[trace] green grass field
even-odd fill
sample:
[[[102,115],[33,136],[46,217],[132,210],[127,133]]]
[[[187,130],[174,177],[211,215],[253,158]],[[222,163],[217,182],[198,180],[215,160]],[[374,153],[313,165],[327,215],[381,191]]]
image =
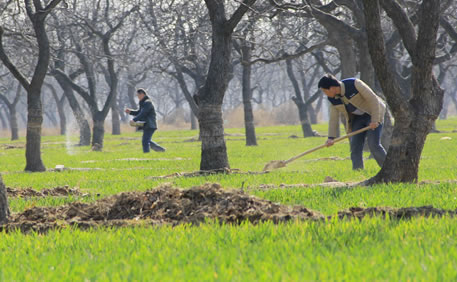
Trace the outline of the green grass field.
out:
[[[328,222],[295,222],[277,225],[268,222],[256,225],[246,223],[239,226],[225,225],[209,221],[201,226],[143,227],[112,229],[51,231],[47,234],[0,233],[0,281],[46,280],[154,280],[158,281],[185,280],[270,280],[279,281],[318,280],[430,280],[449,281],[457,278],[457,218],[418,218],[400,221],[375,217],[362,220],[332,220]],[[373,176],[379,169],[374,160],[365,160],[365,171],[352,171],[347,141],[315,152],[291,163],[286,167],[267,174],[239,174],[151,179],[151,177],[199,170],[200,142],[186,142],[197,135],[197,131],[158,131],[153,139],[168,149],[165,153],[143,154],[141,150],[141,133],[127,132],[118,137],[105,133],[104,152],[92,152],[89,147],[74,147],[78,137],[46,136],[42,138],[42,157],[47,169],[60,165],[71,168],[90,168],[94,170],[73,170],[60,172],[24,173],[25,161],[24,138],[13,142],[6,138],[0,138],[0,172],[6,185],[13,188],[31,187],[38,190],[66,185],[79,188],[93,196],[89,197],[45,198],[9,198],[11,210],[17,213],[34,206],[55,206],[74,201],[94,201],[102,197],[124,191],[151,189],[165,182],[172,183],[174,187],[186,188],[210,182],[219,182],[224,188],[244,189],[251,194],[283,204],[301,205],[329,216],[353,206],[363,207],[382,206],[399,207],[433,205],[434,207],[453,210],[457,208],[457,184],[446,181],[457,179],[457,132],[457,118],[437,122],[437,129],[447,132],[429,135],[421,159],[419,181],[442,184],[409,184],[379,185],[367,188],[327,188],[323,187],[260,189],[261,184],[321,184],[327,175],[343,182],[357,182]],[[323,143],[325,138],[287,138],[292,135],[302,136],[298,126],[256,128],[259,146],[246,148],[242,129],[225,129],[230,166],[244,172],[259,172],[268,161],[286,159]],[[323,135],[326,131],[326,124],[312,127]],[[329,156],[343,158],[343,160],[328,160]],[[19,148],[6,149],[5,143]]]

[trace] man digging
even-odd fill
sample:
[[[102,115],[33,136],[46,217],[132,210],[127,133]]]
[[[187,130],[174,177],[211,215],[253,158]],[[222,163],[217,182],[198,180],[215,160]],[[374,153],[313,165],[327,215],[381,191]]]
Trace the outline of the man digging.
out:
[[[157,129],[156,114],[154,107],[151,100],[147,95],[145,90],[140,87],[137,91],[137,96],[139,100],[139,110],[125,109],[125,113],[135,116],[131,122],[130,120],[130,125],[137,126],[141,125],[143,129],[142,144],[144,153],[150,153],[150,148],[157,152],[164,152],[165,148],[162,147],[158,144],[151,140],[152,136]]]
[[[333,75],[328,74],[320,79],[318,86],[327,96],[330,103],[330,115],[328,133],[327,146],[332,146],[337,135],[338,130],[339,114],[342,113],[346,121],[345,128],[348,133],[370,125],[371,130],[360,133],[350,138],[351,159],[354,170],[363,169],[363,150],[365,139],[367,136],[368,145],[371,152],[380,167],[386,158],[386,152],[380,142],[382,130],[382,125],[386,108],[384,102],[374,93],[372,89],[361,80],[354,78],[348,78],[341,81],[337,80]]]

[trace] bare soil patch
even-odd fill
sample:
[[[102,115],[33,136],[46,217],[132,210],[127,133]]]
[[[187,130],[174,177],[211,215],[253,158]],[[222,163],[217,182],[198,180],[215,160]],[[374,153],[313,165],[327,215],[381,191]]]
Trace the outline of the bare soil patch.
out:
[[[33,207],[21,213],[14,214],[9,218],[9,223],[0,228],[7,231],[17,229],[26,232],[32,231],[45,232],[50,229],[74,226],[81,228],[104,226],[127,226],[141,223],[152,224],[168,224],[175,225],[185,223],[198,224],[208,219],[216,219],[220,222],[237,224],[246,221],[253,223],[270,220],[276,223],[289,221],[295,219],[320,220],[324,219],[324,215],[300,206],[288,206],[275,203],[246,194],[240,190],[225,190],[218,184],[206,184],[189,189],[178,189],[165,185],[146,192],[125,192],[99,200],[93,203],[83,203],[77,202],[58,207]]]
[[[270,221],[278,223],[294,220],[308,220],[323,221],[327,219],[332,219],[332,216],[327,217],[318,212],[302,206],[289,206],[276,203],[247,194],[240,190],[230,190],[224,189],[218,184],[207,184],[186,189],[173,188],[170,184],[165,184],[155,189],[144,192],[125,192],[102,199],[92,203],[75,202],[58,207],[33,207],[22,212],[11,215],[8,223],[0,226],[0,231],[6,231],[19,230],[23,232],[33,231],[43,233],[49,230],[73,227],[83,229],[102,227],[113,227],[143,225],[142,226],[167,224],[174,226],[180,224],[190,224],[197,225],[208,219],[217,221],[221,223],[238,224],[247,220],[254,224],[265,221]],[[354,207],[338,212],[337,217],[343,219],[362,219],[367,216],[388,216],[392,219],[408,219],[412,217],[422,216],[429,217],[453,216],[457,215],[457,210],[443,210],[429,206],[419,207],[394,208],[388,207],[376,207],[366,208]]]
[[[7,187],[6,189],[8,197],[19,197],[23,198],[32,197],[46,197],[50,196],[59,197],[74,195],[78,196],[82,196],[87,195],[82,193],[79,189],[75,188],[70,188],[67,185],[62,187],[57,187],[49,189],[43,189],[39,191],[31,188],[18,189],[14,188]]]
[[[384,217],[388,216],[393,219],[409,219],[413,217],[423,216],[424,217],[441,217],[445,215],[453,216],[457,216],[457,210],[446,210],[435,208],[432,206],[424,206],[420,207],[406,207],[402,208],[382,207],[371,207],[367,208],[353,207],[347,210],[342,211],[338,212],[338,216],[340,219],[345,218],[354,218],[361,219],[367,216],[380,216]]]

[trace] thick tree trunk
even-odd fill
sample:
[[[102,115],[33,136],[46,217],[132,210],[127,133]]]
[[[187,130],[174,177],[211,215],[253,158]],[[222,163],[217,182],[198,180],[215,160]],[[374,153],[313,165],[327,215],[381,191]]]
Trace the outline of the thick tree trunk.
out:
[[[2,224],[7,223],[9,214],[9,208],[7,198],[7,194],[5,186],[2,179],[1,174],[0,177],[0,224]]]
[[[92,149],[95,151],[102,151],[103,146],[104,134],[104,117],[97,117],[101,115],[101,113],[99,113],[94,116],[93,121],[93,130]]]
[[[200,170],[211,170],[216,169],[229,168],[229,164],[226,149],[226,144],[224,138],[224,132],[221,105],[200,105],[199,110],[200,118],[199,116],[200,134],[202,141],[202,149]]]
[[[208,170],[229,168],[229,165],[226,146],[224,138],[224,132],[222,114],[222,105],[224,97],[232,71],[231,59],[232,45],[232,34],[234,29],[250,6],[254,4],[255,0],[246,0],[238,7],[229,20],[226,19],[225,12],[224,1],[204,0],[208,9],[212,27],[212,38],[211,59],[205,83],[196,98],[199,108],[199,112],[198,116],[202,141],[201,170]]]
[[[397,120],[394,127],[391,142],[385,162],[380,171],[376,176],[369,180],[369,183],[407,182],[416,182],[418,178],[418,173],[421,153],[425,143],[426,138],[432,127],[433,123],[433,119],[427,119],[423,117],[413,117],[409,116],[401,120]]]
[[[419,12],[419,23],[417,40],[415,34],[416,30],[409,20],[405,20],[404,11],[396,1],[386,1],[382,2],[385,10],[396,26],[401,34],[404,45],[410,55],[413,64],[411,76],[411,93],[404,93],[398,82],[394,78],[393,72],[390,68],[387,60],[386,51],[381,24],[380,8],[378,1],[364,0],[364,7],[365,17],[370,19],[367,23],[367,32],[370,54],[380,83],[395,118],[395,123],[391,142],[386,159],[379,173],[367,181],[366,184],[397,182],[416,182],[418,178],[418,172],[421,155],[426,138],[442,108],[443,92],[433,74],[432,70],[435,53],[440,7],[439,0],[423,1]]]
[[[246,145],[249,146],[257,146],[256,134],[255,131],[254,118],[251,99],[252,100],[251,78],[252,66],[249,64],[243,64],[242,81],[242,91],[244,111],[244,121],[245,125]],[[251,58],[251,46],[243,46],[242,51],[243,61],[249,62]]]
[[[26,164],[25,171],[39,172],[46,170],[41,158],[41,133],[43,118],[42,106],[40,96],[40,92],[41,88],[36,87],[36,89],[32,89],[27,93],[28,117],[27,121],[26,140]]]

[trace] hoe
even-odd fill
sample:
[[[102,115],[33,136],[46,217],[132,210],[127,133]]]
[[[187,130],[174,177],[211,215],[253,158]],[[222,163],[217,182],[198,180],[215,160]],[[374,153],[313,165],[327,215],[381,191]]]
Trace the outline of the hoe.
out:
[[[275,169],[284,167],[289,163],[303,156],[318,150],[327,146],[324,144],[317,147],[311,149],[291,158],[287,160],[275,160],[270,162],[266,164],[263,170],[264,171],[269,171]],[[366,127],[350,133],[344,136],[334,139],[334,143],[335,143],[358,134],[365,131],[369,130],[371,128],[368,126]]]

